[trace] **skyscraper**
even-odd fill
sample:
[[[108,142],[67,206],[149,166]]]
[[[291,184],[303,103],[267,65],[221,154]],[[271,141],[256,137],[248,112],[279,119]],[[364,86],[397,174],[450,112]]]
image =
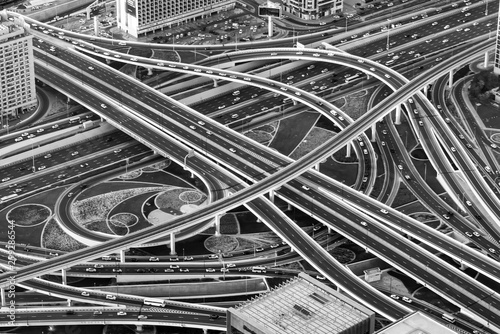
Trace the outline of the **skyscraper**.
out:
[[[35,80],[32,43],[32,36],[27,34],[25,21],[19,18],[14,21],[6,20],[6,15],[4,13],[0,15],[0,108],[2,125],[5,125],[5,120],[9,117],[17,116],[17,112],[23,107],[31,106],[36,104],[36,97]]]
[[[210,15],[215,12],[218,12],[234,8],[236,0],[116,0],[117,20],[117,24],[119,28],[131,35],[137,37],[142,34],[155,31],[181,23],[187,22]]]

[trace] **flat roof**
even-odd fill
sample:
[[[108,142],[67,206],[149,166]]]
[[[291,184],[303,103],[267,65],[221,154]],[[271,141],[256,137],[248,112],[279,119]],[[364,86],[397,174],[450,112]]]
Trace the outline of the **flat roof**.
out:
[[[432,334],[436,333],[443,334],[457,334],[457,332],[452,330],[439,322],[429,317],[424,314],[419,312],[416,312],[406,317],[401,319],[377,332],[377,334]]]
[[[374,312],[371,310],[302,273],[298,277],[294,278],[275,289],[243,304],[229,311],[238,316],[250,320],[254,325],[265,327],[268,333],[301,333],[332,334],[339,333],[374,316]]]

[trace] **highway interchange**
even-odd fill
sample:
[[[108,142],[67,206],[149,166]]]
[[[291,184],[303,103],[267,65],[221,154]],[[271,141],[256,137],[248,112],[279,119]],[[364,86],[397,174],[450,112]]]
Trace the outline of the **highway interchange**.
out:
[[[351,277],[340,278],[334,260],[306,234],[276,210],[268,200],[258,196],[274,189],[278,195],[309,212],[311,206],[303,201],[314,202],[312,214],[325,224],[342,219],[344,224],[330,227],[348,236],[409,275],[435,289],[476,316],[486,318],[495,326],[499,326],[497,298],[495,293],[439,261],[403,238],[361,211],[370,211],[370,215],[385,224],[390,224],[406,232],[422,227],[409,225],[403,229],[403,221],[412,221],[395,211],[343,186],[340,182],[328,180],[308,169],[351,141],[399,104],[411,97],[424,85],[436,79],[459,61],[470,61],[492,44],[487,42],[440,62],[440,69],[426,72],[408,84],[393,72],[367,60],[361,62],[356,58],[333,52],[304,49],[301,55],[297,55],[297,50],[275,49],[247,51],[231,54],[231,59],[240,56],[246,59],[265,58],[323,60],[329,57],[358,69],[378,75],[397,91],[353,124],[344,124],[329,112],[336,109],[325,101],[320,106],[314,95],[278,82],[221,70],[225,77],[239,82],[252,84],[296,99],[328,116],[341,127],[347,126],[338,136],[306,157],[294,163],[263,147],[247,141],[241,136],[190,109],[183,107],[145,87],[140,92],[135,87],[136,83],[128,81],[118,75],[106,77],[105,68],[90,72],[82,57],[70,51],[60,50],[53,57],[47,49],[36,52],[37,76],[50,81],[75,99],[79,99],[106,119],[135,138],[140,135],[146,145],[182,164],[189,146],[198,150],[194,158],[189,158],[190,168],[196,169],[199,164],[203,164],[203,154],[227,166],[252,182],[264,180],[244,189],[244,182],[237,178],[232,182],[235,193],[229,198],[216,202],[204,210],[176,219],[169,228],[161,227],[152,228],[133,236],[104,243],[91,252],[87,250],[19,269],[17,275],[19,282],[86,260],[91,260],[126,246],[153,240],[161,233],[166,234],[180,230],[182,224],[189,221],[191,225],[245,202],[249,208],[320,272],[353,295],[361,297],[388,318],[396,319],[408,312],[407,308],[369,289],[363,283],[355,288]],[[461,148],[458,153],[464,166],[462,170],[490,210],[496,210],[498,198],[490,198],[483,179],[471,166],[466,148]],[[465,249],[457,244],[451,254],[471,265],[483,262],[478,269],[485,273],[490,272],[490,278],[499,279],[497,262],[484,255]],[[480,221],[494,241],[487,238],[476,243],[486,251],[494,246],[498,251],[498,232],[488,224],[488,218]],[[436,113],[436,109],[420,94],[413,96],[419,106],[419,112]],[[455,213],[449,221],[459,230],[471,229],[467,223],[459,224],[461,219]],[[204,75],[210,75],[207,68],[182,63],[188,68],[181,71],[194,73],[193,68],[202,69]],[[438,128],[446,125],[442,117],[427,117]],[[96,91],[103,92],[114,101],[104,109],[100,105],[110,100],[100,98]],[[440,130],[455,148],[461,147],[456,138],[450,138],[445,129]],[[388,244],[406,250],[404,255],[388,248]],[[450,281],[467,291],[450,290]],[[76,85],[79,81],[90,88],[84,92]],[[430,161],[436,164],[446,162],[439,156]],[[426,131],[429,125],[422,127],[414,123],[414,128]],[[129,112],[133,117],[123,118],[122,110]],[[433,140],[433,136],[421,134],[419,138]],[[360,221],[370,222],[367,228],[359,226]],[[148,106],[141,102],[145,97],[149,100]],[[430,241],[439,248],[441,241]],[[447,165],[435,169],[447,171]],[[440,216],[450,211],[445,207]],[[250,98],[253,94],[246,92],[245,98]],[[262,109],[266,105],[258,105],[256,110]],[[227,148],[235,148],[235,152],[228,152]],[[415,230],[415,237],[423,232]],[[411,170],[413,180],[418,178]],[[162,115],[154,110],[164,110]],[[148,93],[139,100],[141,93]],[[435,210],[440,206],[429,205]],[[382,207],[387,213],[379,213]],[[431,235],[439,232],[426,231]],[[490,217],[499,217],[496,212]],[[476,257],[468,261],[467,256]],[[50,43],[48,38],[43,45]]]

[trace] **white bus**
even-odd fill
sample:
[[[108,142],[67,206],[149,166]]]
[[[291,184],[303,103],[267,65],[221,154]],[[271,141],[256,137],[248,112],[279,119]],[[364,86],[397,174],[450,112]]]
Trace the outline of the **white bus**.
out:
[[[266,273],[266,267],[262,266],[255,266],[253,267],[252,268],[252,272],[257,273]]]
[[[345,80],[345,83],[348,83],[357,79],[361,77],[360,76],[359,74],[355,74],[355,75],[347,77]]]
[[[454,323],[455,322],[455,318],[451,315],[446,313],[443,313],[442,318],[447,321],[451,323]]]
[[[164,300],[152,299],[144,299],[144,304],[147,305],[159,307],[165,307],[166,302]]]
[[[17,197],[18,196],[17,192],[16,194],[13,194],[1,197],[0,199],[0,203],[2,203],[9,200]]]

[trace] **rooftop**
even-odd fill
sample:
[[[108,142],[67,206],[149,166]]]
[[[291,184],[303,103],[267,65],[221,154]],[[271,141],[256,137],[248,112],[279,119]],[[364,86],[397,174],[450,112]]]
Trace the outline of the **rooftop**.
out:
[[[416,312],[388,326],[377,332],[377,334],[431,334],[435,333],[444,334],[454,334],[458,333],[454,331],[442,324],[420,312]]]
[[[247,302],[230,311],[235,315],[256,326],[266,329],[262,332],[271,333],[299,333],[332,334],[339,333],[355,325],[369,320],[374,312],[330,288],[324,284],[301,273],[298,278],[293,279],[273,290]]]

